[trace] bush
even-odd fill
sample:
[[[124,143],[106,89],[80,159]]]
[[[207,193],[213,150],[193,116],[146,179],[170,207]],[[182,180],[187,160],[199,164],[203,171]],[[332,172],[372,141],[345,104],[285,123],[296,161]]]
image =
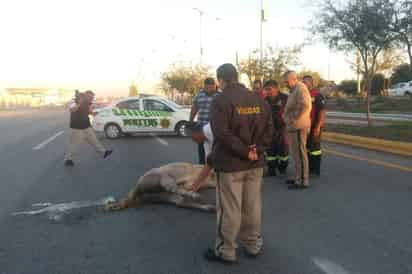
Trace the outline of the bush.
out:
[[[338,89],[341,91],[349,95],[353,95],[357,94],[357,81],[355,80],[344,80],[339,84]]]
[[[376,74],[373,79],[372,82],[372,87],[371,94],[374,95],[382,95],[384,90],[385,80],[385,78],[383,74]]]

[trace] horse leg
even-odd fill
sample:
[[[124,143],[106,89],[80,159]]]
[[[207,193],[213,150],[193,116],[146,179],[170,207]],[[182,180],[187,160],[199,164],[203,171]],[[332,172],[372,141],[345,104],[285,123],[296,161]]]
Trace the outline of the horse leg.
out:
[[[151,194],[143,195],[141,198],[143,202],[148,203],[163,203],[176,205],[178,207],[182,208],[195,209],[210,212],[215,212],[215,206],[210,204],[201,203],[185,197],[179,194],[175,193],[162,192],[162,193]]]

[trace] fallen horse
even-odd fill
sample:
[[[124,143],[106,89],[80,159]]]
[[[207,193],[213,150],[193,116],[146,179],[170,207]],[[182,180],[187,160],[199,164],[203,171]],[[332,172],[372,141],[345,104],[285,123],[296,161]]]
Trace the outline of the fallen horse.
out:
[[[196,165],[188,163],[171,163],[157,168],[153,168],[140,177],[137,183],[128,194],[126,198],[117,202],[113,201],[106,204],[106,210],[120,210],[128,208],[137,207],[149,203],[167,203],[175,205],[179,207],[197,209],[204,211],[215,212],[215,206],[211,204],[205,203],[203,199],[199,193],[192,191],[193,184],[201,175],[204,169],[204,165]],[[214,172],[208,172],[204,179],[203,177],[204,182],[200,188],[214,188],[216,185],[216,180]]]

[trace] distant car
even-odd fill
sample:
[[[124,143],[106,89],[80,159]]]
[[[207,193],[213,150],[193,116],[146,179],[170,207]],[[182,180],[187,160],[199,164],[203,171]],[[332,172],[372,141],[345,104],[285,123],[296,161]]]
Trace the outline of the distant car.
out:
[[[125,135],[136,133],[160,133],[175,134],[182,136],[186,136],[186,127],[190,113],[190,109],[185,108],[168,99],[157,96],[141,96],[139,97],[129,97],[113,103],[106,107],[95,110],[92,119],[92,125],[95,131],[100,132],[104,132],[106,137],[110,139],[115,139]]]
[[[406,95],[412,96],[412,81],[408,82],[399,83],[393,86],[392,87],[388,92],[389,96],[408,96]]]

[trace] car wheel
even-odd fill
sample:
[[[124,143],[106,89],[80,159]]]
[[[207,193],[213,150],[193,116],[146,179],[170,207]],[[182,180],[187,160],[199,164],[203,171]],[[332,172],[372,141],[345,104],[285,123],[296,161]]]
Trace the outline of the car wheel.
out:
[[[412,92],[408,91],[407,91],[403,94],[406,96],[412,96]]]
[[[116,139],[120,137],[122,133],[120,127],[116,124],[115,124],[112,123],[105,126],[105,134],[106,138],[111,139]]]
[[[175,132],[176,132],[178,136],[183,137],[187,137],[186,129],[187,123],[188,122],[182,121],[178,123],[175,128]]]

